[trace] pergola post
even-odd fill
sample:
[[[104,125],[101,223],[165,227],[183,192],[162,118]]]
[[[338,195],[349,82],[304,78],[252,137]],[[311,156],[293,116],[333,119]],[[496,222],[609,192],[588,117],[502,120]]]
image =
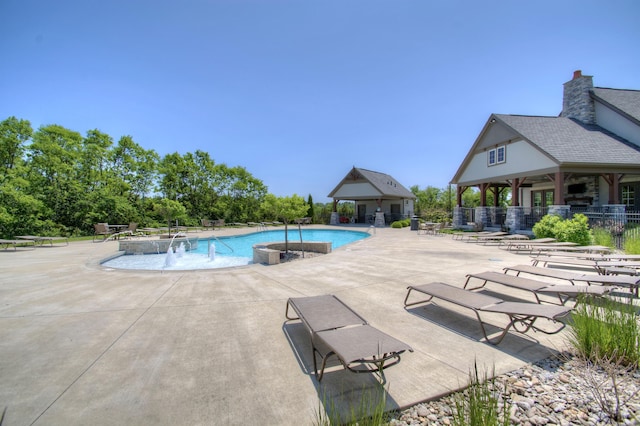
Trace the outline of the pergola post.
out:
[[[564,188],[565,176],[563,171],[557,171],[554,176],[554,205],[565,205],[564,192]]]

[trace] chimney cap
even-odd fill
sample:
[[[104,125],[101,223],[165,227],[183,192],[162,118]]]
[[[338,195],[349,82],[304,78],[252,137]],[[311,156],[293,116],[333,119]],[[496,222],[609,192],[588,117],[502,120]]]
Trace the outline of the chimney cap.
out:
[[[582,77],[582,73],[581,70],[575,70],[573,74],[573,79],[576,79]]]

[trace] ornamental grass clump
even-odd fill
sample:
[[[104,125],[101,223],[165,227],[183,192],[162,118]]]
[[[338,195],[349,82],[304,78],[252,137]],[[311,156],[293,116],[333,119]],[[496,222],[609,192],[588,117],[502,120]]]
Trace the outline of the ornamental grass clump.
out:
[[[604,228],[600,227],[595,227],[591,230],[593,242],[594,244],[611,248],[615,248],[615,244],[614,239],[612,233],[608,230]]]
[[[640,350],[639,346],[640,330],[637,317],[638,307],[634,305],[630,299],[624,299],[616,300],[609,298],[580,297],[571,317],[571,328],[569,341],[581,357],[594,362],[604,358],[633,368],[640,366]]]
[[[624,235],[624,249],[627,254],[640,254],[640,227],[634,226],[629,226],[629,228],[625,230]]]
[[[490,379],[485,371],[482,376],[479,375],[477,363],[475,361],[473,369],[469,374],[469,384],[468,388],[454,395],[453,419],[452,424],[455,426],[487,426],[510,425],[510,404],[501,397],[503,393],[495,379],[495,370]]]
[[[369,389],[363,389],[362,394],[357,405],[348,407],[348,412],[341,416],[340,412],[337,408],[333,400],[328,400],[325,394],[323,398],[324,411],[321,405],[315,415],[314,425],[321,426],[331,426],[335,425],[348,426],[380,426],[388,424],[393,414],[386,411],[386,397],[387,391],[383,385],[379,383],[373,390]]]

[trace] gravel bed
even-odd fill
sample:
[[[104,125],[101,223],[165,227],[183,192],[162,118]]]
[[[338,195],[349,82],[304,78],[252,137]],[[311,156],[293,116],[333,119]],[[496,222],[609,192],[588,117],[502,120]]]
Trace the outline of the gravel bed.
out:
[[[640,424],[640,372],[615,370],[605,371],[566,353],[553,357],[497,377],[495,381],[501,409],[505,399],[510,406],[510,423],[516,425],[532,426],[537,425],[604,425],[613,424],[636,425]],[[455,394],[440,399],[420,404],[395,414],[389,424],[394,426],[407,425],[453,425],[453,410],[455,406]],[[614,411],[616,390],[619,398],[619,417],[615,422],[612,416]]]

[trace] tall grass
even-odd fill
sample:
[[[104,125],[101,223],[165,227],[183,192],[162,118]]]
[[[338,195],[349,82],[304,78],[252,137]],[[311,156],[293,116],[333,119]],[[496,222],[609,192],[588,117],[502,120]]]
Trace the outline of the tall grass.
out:
[[[624,247],[625,253],[630,254],[640,254],[640,227],[631,227],[625,231],[624,240]]]
[[[327,396],[323,394],[323,402],[315,414],[314,425],[323,426],[343,425],[348,426],[378,426],[388,424],[392,414],[386,411],[386,391],[383,385],[380,384],[372,390],[363,390],[362,395],[357,405],[348,407],[348,413],[341,413],[332,399],[328,400]]]
[[[476,362],[474,362],[474,366],[469,375],[469,387],[463,391],[458,393],[453,396],[455,405],[452,413],[453,421],[453,426],[495,426],[504,425],[506,426],[510,424],[510,404],[505,401],[501,401],[499,396],[501,393],[495,380],[495,370],[490,378],[488,378],[486,371],[480,376]]]
[[[631,301],[615,300],[607,298],[599,298],[581,297],[572,314],[571,321],[571,329],[569,341],[581,356],[596,363],[599,359],[606,359],[633,367],[638,367],[640,363],[640,353],[639,342],[640,330],[636,313],[638,308]]]
[[[613,236],[610,231],[604,228],[600,227],[595,227],[591,229],[593,242],[594,244],[608,247],[615,248],[615,244]]]

